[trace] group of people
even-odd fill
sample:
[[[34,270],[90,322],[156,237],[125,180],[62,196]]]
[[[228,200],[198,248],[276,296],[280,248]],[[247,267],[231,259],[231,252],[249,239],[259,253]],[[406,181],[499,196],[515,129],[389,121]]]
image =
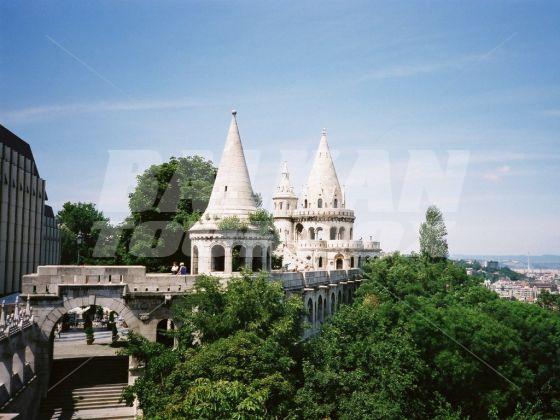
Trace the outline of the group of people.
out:
[[[182,262],[178,265],[177,266],[177,262],[173,262],[173,264],[171,268],[171,273],[175,275],[187,275],[187,268],[183,262]]]

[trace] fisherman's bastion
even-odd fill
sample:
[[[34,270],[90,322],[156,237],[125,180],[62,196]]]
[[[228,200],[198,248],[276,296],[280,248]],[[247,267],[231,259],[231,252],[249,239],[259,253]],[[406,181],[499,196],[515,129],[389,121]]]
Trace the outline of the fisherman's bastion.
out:
[[[354,212],[346,207],[345,193],[341,187],[333,163],[325,130],[322,135],[306,186],[299,197],[295,194],[285,162],[282,166],[280,182],[273,197],[273,217],[258,207],[251,184],[237,122],[236,112],[233,111],[225,145],[207,208],[199,220],[189,231],[191,242],[191,269],[189,274],[147,273],[145,266],[57,265],[39,265],[36,273],[23,275],[20,297],[9,311],[3,304],[0,313],[0,413],[18,413],[23,418],[35,418],[40,411],[42,417],[58,418],[52,407],[59,403],[60,383],[54,368],[55,332],[60,320],[77,308],[87,308],[94,305],[116,313],[129,330],[151,341],[173,346],[165,332],[174,328],[172,304],[186,293],[194,293],[198,274],[207,274],[221,278],[224,286],[244,268],[268,272],[270,280],[279,282],[286,294],[301,297],[306,310],[304,338],[317,334],[323,323],[343,305],[351,302],[363,276],[360,267],[367,259],[380,255],[379,242],[354,240]],[[121,383],[106,389],[107,396],[100,400],[94,388],[85,388],[82,402],[68,410],[86,410],[95,418],[103,418],[116,410],[121,418],[131,418],[138,413],[135,407],[125,407],[119,399],[123,387],[134,382],[143,369],[133,357],[113,357],[111,370],[122,371]],[[277,232],[269,226],[264,231],[253,217],[264,213]],[[272,269],[272,255],[283,258],[281,269]]]
[[[323,130],[312,168],[305,187],[298,198],[294,191],[286,162],[282,165],[280,182],[273,197],[273,209],[274,223],[280,238],[280,243],[276,249],[272,249],[272,237],[260,234],[249,222],[249,217],[257,208],[245,159],[235,111],[233,111],[226,142],[208,206],[200,221],[189,230],[192,243],[191,273],[230,273],[234,270],[234,251],[243,258],[245,265],[254,269],[271,269],[271,256],[273,252],[282,257],[284,270],[291,271],[358,269],[364,261],[381,253],[379,242],[354,240],[354,226],[355,216],[353,210],[346,208],[345,192],[340,185],[329,147],[326,130]],[[233,216],[248,223],[248,228],[243,231],[220,231],[219,226],[221,220]]]

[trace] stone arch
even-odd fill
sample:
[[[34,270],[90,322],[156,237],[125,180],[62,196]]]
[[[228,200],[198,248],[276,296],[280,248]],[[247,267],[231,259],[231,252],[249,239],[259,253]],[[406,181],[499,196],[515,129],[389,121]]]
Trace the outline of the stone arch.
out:
[[[330,304],[330,311],[331,315],[334,314],[334,313],[336,309],[336,300],[335,293],[333,292],[331,293]]]
[[[127,306],[122,298],[117,298],[96,296],[92,301],[91,297],[80,297],[65,299],[62,306],[54,309],[45,316],[39,327],[44,337],[50,337],[56,324],[64,314],[68,313],[72,309],[84,306],[95,305],[105,307],[119,314],[124,320],[131,330],[139,330],[140,321]]]
[[[33,351],[30,345],[27,345],[25,349],[25,373],[24,371],[25,378],[25,382],[27,382],[33,375],[35,371],[35,356]]]
[[[334,208],[338,208],[338,199],[335,197],[333,201],[333,206]]]
[[[307,316],[308,318],[308,322],[312,324],[314,320],[313,313],[313,302],[311,298],[308,299],[307,308],[308,312]]]
[[[362,258],[360,255],[358,258],[358,267],[361,268],[362,264]]]
[[[355,267],[355,259],[353,255],[350,259],[350,267],[353,268]]]
[[[197,275],[199,271],[198,267],[199,259],[199,253],[197,245],[193,245],[192,256],[192,265],[191,272],[193,275]]]
[[[301,223],[297,223],[295,227],[295,234],[296,238],[294,239],[299,240],[304,239],[303,236],[303,226]]]
[[[318,321],[321,323],[323,323],[324,319],[323,304],[323,299],[321,295],[319,295],[317,303],[318,309]]]
[[[219,244],[214,244],[211,249],[211,272],[225,272],[225,250],[223,246]]]
[[[12,356],[12,393],[20,389],[24,384],[24,375],[25,365],[21,355],[21,351],[15,351]]]
[[[337,304],[337,308],[340,308],[340,306],[342,302],[342,292],[340,289],[338,292]]]
[[[330,237],[329,235],[330,240],[336,240],[337,238],[337,228],[334,226],[330,228]]]
[[[316,230],[316,239],[318,240],[322,240],[323,238],[323,228],[319,227],[317,227]]]
[[[173,347],[174,343],[174,336],[170,335],[170,331],[173,331],[175,328],[173,321],[170,319],[162,319],[157,323],[156,330],[156,342],[160,343],[168,347]]]
[[[246,249],[242,244],[237,244],[232,247],[232,271],[237,272],[241,271],[241,270],[246,264]]]
[[[353,240],[353,228],[350,228],[349,233],[349,239],[352,240]]]
[[[344,256],[341,254],[337,254],[335,257],[335,269],[338,270],[342,270],[344,266]]]
[[[308,230],[308,238],[311,240],[315,240],[315,229],[312,227],[311,226]]]
[[[304,201],[304,208],[308,208],[308,201],[306,198]]]
[[[340,240],[344,240],[345,238],[345,229],[343,226],[339,228],[338,235],[338,239]]]
[[[323,206],[323,202],[322,198],[319,198],[317,201],[317,208],[322,208]]]
[[[253,247],[252,254],[252,266],[251,268],[254,273],[263,269],[263,263],[262,258],[263,250],[261,245],[256,245]]]
[[[323,258],[321,255],[318,259],[318,268],[322,268],[323,266]]]

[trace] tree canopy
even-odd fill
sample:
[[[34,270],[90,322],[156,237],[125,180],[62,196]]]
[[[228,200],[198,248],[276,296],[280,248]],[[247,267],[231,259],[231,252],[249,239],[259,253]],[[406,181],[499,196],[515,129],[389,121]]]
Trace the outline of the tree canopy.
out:
[[[94,263],[93,251],[102,230],[106,230],[109,225],[108,220],[101,211],[97,210],[94,204],[90,203],[76,203],[66,202],[57,215],[61,231],[61,264],[77,264],[78,248],[80,252],[80,259],[82,263]],[[78,235],[81,231],[82,237],[82,243],[78,246]]]
[[[216,278],[201,276],[196,282],[196,293],[186,295],[175,311],[177,348],[169,349],[133,335],[127,352],[146,362],[145,374],[126,391],[129,401],[136,395],[147,418],[302,418],[306,419],[329,418],[413,419],[434,418],[559,418],[560,410],[560,317],[555,300],[545,296],[541,306],[499,299],[497,295],[480,285],[480,279],[466,275],[464,268],[446,259],[434,261],[421,257],[395,254],[371,261],[364,268],[366,276],[352,304],[343,306],[323,324],[321,332],[305,342],[302,337],[304,311],[300,297],[287,298],[279,284],[272,283],[265,272],[255,277],[246,272],[230,282],[227,291]]]
[[[175,308],[177,348],[171,350],[158,343],[151,343],[133,334],[126,352],[145,362],[145,373],[124,394],[130,402],[136,394],[147,418],[189,418],[196,419],[288,417],[297,381],[297,362],[302,331],[301,319],[303,312],[301,299],[287,297],[280,284],[270,282],[266,274],[255,275],[245,272],[240,277],[230,280],[226,290],[217,278],[201,276],[197,279],[195,293],[186,295]]]
[[[430,206],[426,212],[426,220],[420,225],[420,253],[428,258],[435,259],[447,258],[448,256],[447,232],[441,211],[435,206]]]

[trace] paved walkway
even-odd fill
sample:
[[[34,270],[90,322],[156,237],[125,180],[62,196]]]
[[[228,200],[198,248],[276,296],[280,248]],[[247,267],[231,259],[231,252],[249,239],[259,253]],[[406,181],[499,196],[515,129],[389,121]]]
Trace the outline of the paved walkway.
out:
[[[58,359],[78,357],[99,356],[112,356],[117,354],[118,348],[114,348],[110,346],[111,340],[111,332],[104,328],[94,328],[94,343],[89,346],[86,342],[86,338],[85,334],[81,328],[77,328],[61,333],[60,337],[55,333],[53,358]],[[119,329],[119,334],[122,338],[128,331],[124,329]]]

